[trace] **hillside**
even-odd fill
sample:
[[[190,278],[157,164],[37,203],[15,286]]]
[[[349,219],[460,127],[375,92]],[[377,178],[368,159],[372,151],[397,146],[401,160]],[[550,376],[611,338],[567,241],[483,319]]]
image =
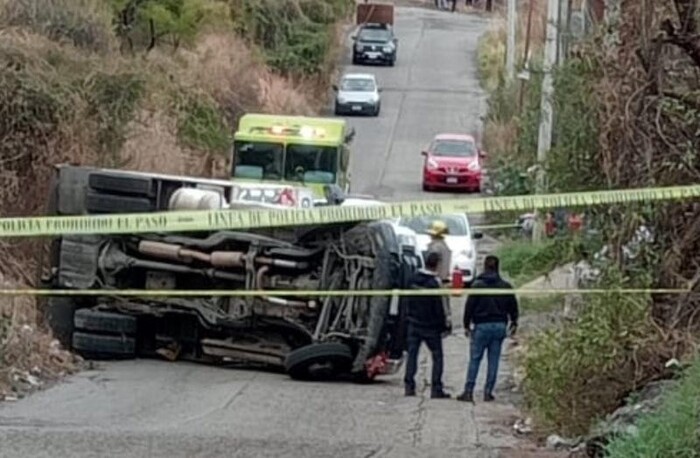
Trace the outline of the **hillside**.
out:
[[[319,110],[334,71],[342,24],[355,2],[343,0],[0,0],[0,175],[0,211],[4,215],[31,215],[43,213],[53,165],[61,162],[203,176],[225,176],[234,126],[241,114],[251,111],[288,114],[313,114]],[[0,398],[16,377],[3,366],[21,370],[23,381],[34,367],[41,375],[52,377],[71,368],[71,358],[58,350],[47,335],[37,330],[41,320],[33,298],[3,298],[0,302]],[[43,247],[38,242],[1,240],[0,249],[5,260],[0,270],[3,286],[34,284]]]

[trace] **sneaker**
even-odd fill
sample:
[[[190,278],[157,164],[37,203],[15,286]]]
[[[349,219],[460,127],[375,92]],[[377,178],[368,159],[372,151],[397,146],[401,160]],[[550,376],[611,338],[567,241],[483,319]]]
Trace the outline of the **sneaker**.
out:
[[[491,402],[495,401],[495,397],[490,393],[485,393],[484,396],[484,402]]]
[[[406,388],[405,391],[405,396],[407,397],[411,397],[416,395],[416,393],[415,389],[410,388]]]
[[[473,394],[468,392],[465,392],[460,395],[457,398],[458,401],[474,403],[473,396]]]
[[[437,392],[431,393],[431,399],[450,399],[451,397],[451,395],[443,391],[441,391]]]

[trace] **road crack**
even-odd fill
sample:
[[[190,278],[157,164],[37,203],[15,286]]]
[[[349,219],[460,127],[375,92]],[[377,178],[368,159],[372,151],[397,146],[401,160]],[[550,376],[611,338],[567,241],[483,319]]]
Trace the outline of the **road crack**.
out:
[[[424,357],[420,363],[420,376],[422,387],[419,393],[420,397],[416,410],[416,420],[409,431],[412,436],[412,444],[414,447],[418,445],[422,442],[422,434],[426,421],[427,408],[426,403],[428,399],[427,394],[429,384],[427,376],[427,357]]]

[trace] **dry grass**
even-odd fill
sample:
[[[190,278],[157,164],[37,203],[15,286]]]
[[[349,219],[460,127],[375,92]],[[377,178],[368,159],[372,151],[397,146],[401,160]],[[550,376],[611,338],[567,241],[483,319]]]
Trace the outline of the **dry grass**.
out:
[[[259,55],[232,32],[212,31],[202,33],[190,48],[181,47],[176,51],[155,49],[146,56],[118,54],[110,20],[105,22],[104,4],[94,0],[0,0],[0,119],[0,212],[4,215],[34,215],[44,213],[54,164],[65,163],[189,175],[226,177],[229,169],[228,146],[216,150],[184,140],[182,126],[195,102],[222,120],[214,133],[221,146],[233,132],[241,114],[249,112],[313,115],[326,101],[326,94],[337,60],[333,52],[328,55],[321,74],[300,81],[273,73]],[[75,368],[73,358],[60,350],[50,334],[43,329],[34,298],[0,298],[0,395],[34,388],[33,377],[52,379]],[[0,272],[0,287],[35,285],[39,255],[45,249],[41,241],[0,241],[0,255],[4,260]],[[341,27],[337,28],[332,50],[339,47]]]

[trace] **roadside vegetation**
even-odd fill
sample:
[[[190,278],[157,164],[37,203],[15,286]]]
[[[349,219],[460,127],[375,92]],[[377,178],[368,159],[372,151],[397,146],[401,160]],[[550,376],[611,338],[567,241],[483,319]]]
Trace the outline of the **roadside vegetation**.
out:
[[[495,254],[499,257],[501,270],[517,288],[548,273],[558,266],[566,262],[573,257],[570,253],[571,245],[566,239],[551,239],[536,243],[524,239],[507,241],[500,245]]]
[[[663,404],[657,412],[642,419],[637,426],[639,432],[634,436],[625,436],[614,439],[606,448],[608,455],[615,458],[663,458],[667,457],[686,458],[694,458],[700,456],[700,435],[697,428],[700,423],[700,361],[696,359],[694,364],[687,372],[678,387],[665,396]]]
[[[700,118],[700,47],[694,39],[700,27],[697,2],[678,0],[666,3],[622,2],[619,14],[611,14],[609,23],[594,29],[585,40],[571,45],[567,58],[554,72],[554,141],[546,164],[548,192],[697,184]],[[608,295],[585,295],[579,313],[571,320],[533,336],[526,343],[524,391],[526,402],[541,434],[584,435],[597,420],[616,409],[627,395],[649,382],[672,375],[665,364],[669,359],[690,360],[700,331],[698,295],[624,295],[611,291]],[[694,203],[667,202],[659,204],[645,204],[585,209],[586,236],[594,247],[608,247],[607,254],[594,262],[601,272],[596,288],[698,288],[697,261],[700,251],[700,208]],[[544,40],[545,0],[531,0],[534,4],[529,82],[504,82],[505,25],[502,19],[494,23],[493,30],[482,38],[478,63],[484,86],[491,94],[483,141],[493,161],[489,171],[497,183],[496,194],[508,195],[533,193],[539,116],[542,47]],[[653,236],[649,241],[636,243],[633,256],[625,249],[642,224]],[[521,2],[518,42],[523,43],[528,2]],[[669,434],[665,440],[680,439],[669,450],[685,446],[679,434]],[[506,259],[515,278],[525,269]],[[697,406],[698,396],[686,389],[690,404]],[[640,446],[651,446],[652,437],[648,431]],[[652,454],[612,456],[662,456]],[[523,259],[531,256],[523,249]]]
[[[226,176],[232,135],[239,116],[248,111],[287,114],[315,114],[324,105],[339,48],[342,24],[355,4],[350,0],[0,0],[0,163],[0,211],[4,216],[41,214],[45,208],[53,165],[61,162],[203,176]],[[8,365],[34,367],[36,359],[13,357],[9,345],[18,345],[17,330],[26,325],[36,331],[38,320],[34,300],[3,298],[0,304],[0,394],[8,390],[9,375],[2,367]],[[36,241],[0,240],[4,263],[0,271],[2,284],[34,285],[42,246]],[[37,355],[48,355],[51,340],[37,334],[43,349],[34,348]]]

